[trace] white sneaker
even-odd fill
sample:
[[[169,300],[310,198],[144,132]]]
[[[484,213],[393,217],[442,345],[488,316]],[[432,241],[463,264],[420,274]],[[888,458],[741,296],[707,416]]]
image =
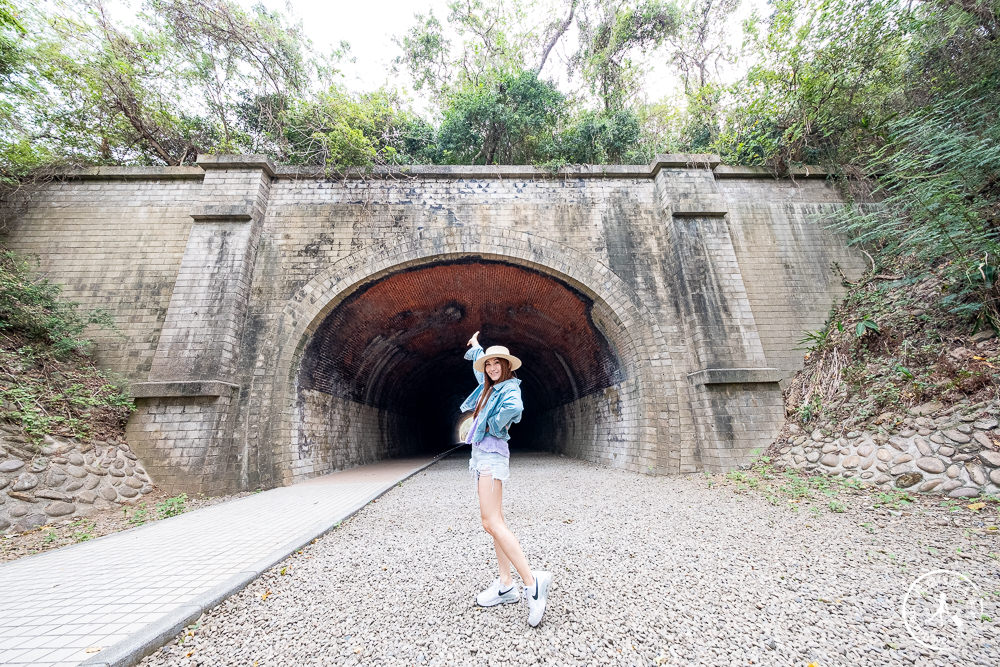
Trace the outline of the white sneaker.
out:
[[[476,601],[479,606],[488,607],[503,603],[505,604],[518,602],[520,599],[520,592],[517,586],[512,582],[504,587],[498,577],[489,587],[477,595]]]
[[[547,571],[531,571],[536,584],[532,587],[525,586],[525,596],[527,600],[529,608],[528,624],[533,627],[537,626],[540,622],[546,605],[548,592],[553,579],[552,573]]]

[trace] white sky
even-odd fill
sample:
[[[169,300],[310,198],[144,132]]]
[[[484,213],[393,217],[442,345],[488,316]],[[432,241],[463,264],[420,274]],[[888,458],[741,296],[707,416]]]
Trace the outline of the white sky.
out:
[[[292,23],[301,21],[305,33],[317,52],[330,52],[343,41],[349,41],[354,62],[343,62],[344,83],[356,92],[373,90],[386,83],[412,96],[414,107],[419,111],[426,111],[428,104],[422,95],[411,91],[409,78],[404,72],[393,76],[391,60],[401,52],[392,41],[394,35],[403,35],[414,22],[414,14],[432,11],[447,29],[448,0],[376,0],[372,2],[335,0],[236,0],[246,7],[259,3],[273,10],[280,10]],[[650,102],[673,97],[682,89],[679,79],[664,62],[655,63],[655,58],[645,82],[645,95]],[[580,82],[567,82],[565,59],[572,50],[572,35],[566,34],[561,40],[550,56],[541,77],[553,79],[564,92],[568,92]],[[742,4],[728,29],[737,48],[742,38],[740,25],[755,7],[763,15],[768,0],[742,0]],[[143,0],[106,0],[114,18],[128,22]],[[542,6],[565,6],[565,0],[534,0]],[[722,75],[731,81],[743,68],[739,65]]]
[[[415,15],[433,10],[436,17],[446,26],[449,0],[377,0],[369,2],[334,0],[237,0],[247,7],[259,2],[272,9],[280,10],[294,21],[301,20],[305,32],[319,52],[333,50],[343,39],[350,43],[355,63],[343,63],[346,85],[357,92],[375,89],[385,83],[410,92],[410,82],[405,72],[393,77],[391,60],[401,52],[391,39],[395,35],[403,35],[414,22]],[[680,81],[665,63],[653,66],[646,82],[646,95],[651,101],[670,97],[681,90]],[[551,55],[542,74],[543,78],[553,78],[567,93],[570,86],[565,74],[565,59],[570,51],[566,34]],[[730,29],[737,48],[742,37],[739,26],[755,7],[763,15],[768,0],[743,0]],[[426,102],[419,97],[420,93],[412,93],[417,110],[426,110]],[[564,5],[566,0],[554,0],[559,5]],[[729,76],[740,70],[738,66]]]

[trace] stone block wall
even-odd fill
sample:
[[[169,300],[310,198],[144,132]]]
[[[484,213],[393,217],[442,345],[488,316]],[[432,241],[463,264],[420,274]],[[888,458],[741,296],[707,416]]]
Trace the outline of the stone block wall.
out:
[[[205,156],[192,168],[89,170],[48,185],[2,240],[14,250],[39,254],[44,270],[76,299],[110,307],[125,336],[97,338],[100,362],[133,378],[139,409],[129,425],[129,438],[154,480],[170,489],[216,492],[281,484],[398,452],[405,416],[302,391],[299,378],[304,350],[329,313],[364,286],[408,268],[469,257],[506,262],[555,277],[593,301],[593,321],[617,354],[624,380],[553,407],[538,423],[557,451],[631,470],[664,474],[733,467],[776,435],[782,415],[779,382],[797,369],[801,359],[793,344],[806,330],[818,328],[843,287],[828,265],[836,260],[850,276],[865,265],[814,218],[839,206],[834,190],[815,177],[781,182],[751,170],[724,167],[712,156],[659,156],[653,165],[568,168],[555,175],[528,167],[421,167],[358,178],[330,178],[321,172],[276,167],[260,156]]]
[[[549,411],[542,415],[532,435],[538,448],[615,467],[626,467],[623,462],[634,461],[636,444],[643,441],[635,425],[637,408],[635,398],[638,391],[635,382],[625,382],[604,389]],[[516,451],[520,436],[518,426],[512,429],[512,451]],[[642,472],[653,472],[652,462],[654,458],[651,451],[642,460],[650,461]]]
[[[827,422],[807,432],[792,423],[788,436],[775,442],[775,464],[862,481],[889,489],[904,490],[908,493],[935,493],[957,498],[971,498],[984,494],[997,495],[1000,491],[1000,401],[946,408],[940,403],[928,403],[914,407],[908,414],[889,414],[878,431],[871,433],[860,431],[845,431]]]
[[[237,413],[232,408],[234,402],[232,396],[193,395],[136,399],[137,411],[126,427],[126,437],[140,455],[149,474],[156,484],[171,494],[178,492],[216,494],[235,487],[233,481],[237,474],[235,444],[231,438]]]
[[[1,241],[11,250],[38,257],[40,273],[63,285],[64,295],[86,309],[105,308],[111,313],[119,333],[95,328],[87,332],[96,341],[94,352],[99,363],[136,381],[147,379],[192,223],[190,205],[199,195],[204,173],[199,167],[166,169],[88,170],[69,180],[53,182],[37,193],[24,213],[12,223]]]
[[[857,275],[866,268],[864,256],[842,244],[830,243],[831,234],[817,233],[818,221],[827,220],[841,204],[838,192],[830,182],[815,178],[800,178],[793,182],[762,176],[758,178],[719,178],[719,190],[731,204],[728,217],[733,244],[768,364],[780,369],[787,378],[802,367],[802,353],[800,342],[803,332],[818,329],[825,322],[831,307],[843,293],[840,274],[835,266],[847,277]]]
[[[413,434],[420,426],[418,421],[407,415],[394,413],[317,391],[305,389],[300,391],[298,423],[299,427],[293,435],[291,444],[296,456],[290,465],[292,479],[296,481],[362,464],[375,462],[381,459],[412,455]]]

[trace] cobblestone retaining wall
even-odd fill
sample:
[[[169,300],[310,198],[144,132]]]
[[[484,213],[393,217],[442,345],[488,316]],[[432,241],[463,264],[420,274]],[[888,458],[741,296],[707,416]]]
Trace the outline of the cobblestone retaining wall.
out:
[[[791,437],[779,449],[775,462],[781,465],[851,478],[858,478],[872,484],[903,489],[912,492],[937,492],[956,498],[974,497],[983,493],[1000,494],[1000,429],[998,425],[1000,403],[992,402],[944,410],[937,402],[918,406],[907,415],[886,415],[879,433],[856,431],[838,434],[827,425],[807,433],[796,427]]]
[[[147,472],[128,444],[121,442],[88,441],[46,436],[41,446],[28,442],[18,428],[0,424],[0,533],[10,530],[21,532],[55,521],[89,515],[95,509],[103,509],[134,502],[154,490]]]

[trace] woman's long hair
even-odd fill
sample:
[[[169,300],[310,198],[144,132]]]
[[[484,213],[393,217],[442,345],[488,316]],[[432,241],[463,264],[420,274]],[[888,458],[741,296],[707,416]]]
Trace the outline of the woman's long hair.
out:
[[[512,370],[510,361],[504,358],[497,357],[497,361],[501,364],[501,374],[499,379],[494,383],[488,374],[486,374],[484,369],[484,381],[486,386],[481,395],[478,401],[473,415],[473,419],[477,418],[480,411],[487,401],[493,390],[494,384],[510,379],[515,376]]]

